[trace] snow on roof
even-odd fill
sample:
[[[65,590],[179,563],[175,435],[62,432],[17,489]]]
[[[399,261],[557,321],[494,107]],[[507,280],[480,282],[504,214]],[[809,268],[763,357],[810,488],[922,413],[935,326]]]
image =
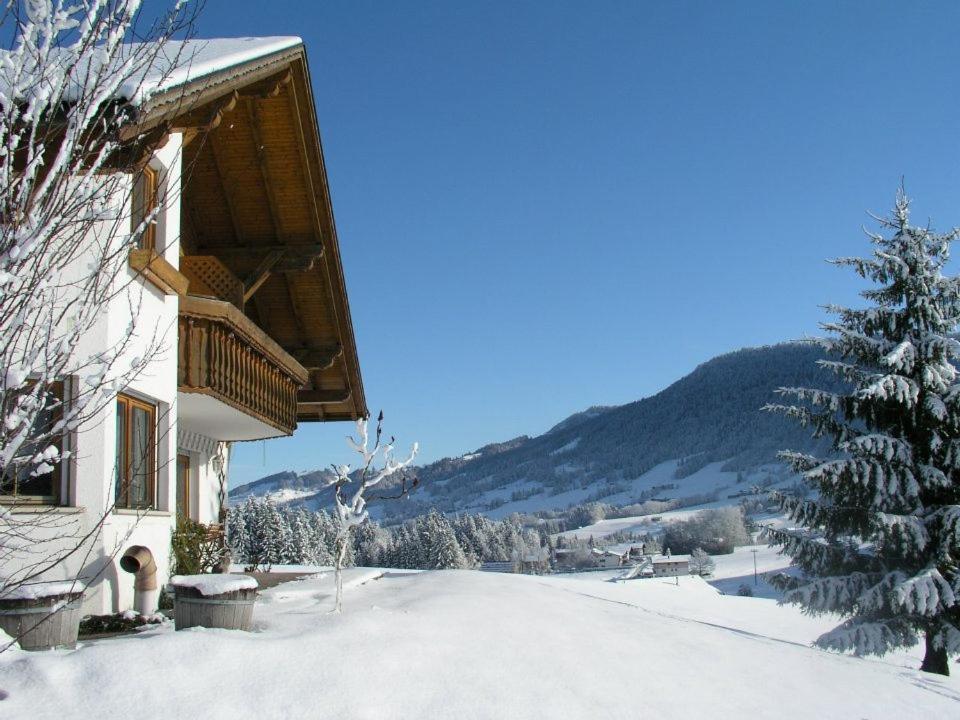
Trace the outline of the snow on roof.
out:
[[[198,575],[175,576],[170,579],[170,584],[176,587],[183,587],[195,589],[203,596],[217,595],[240,590],[255,589],[259,587],[257,580],[247,575],[239,574],[202,574]]]
[[[29,583],[17,586],[0,592],[0,600],[31,600],[71,594],[82,593],[85,589],[85,584],[77,579],[64,581]]]
[[[622,559],[623,554],[607,549],[593,548],[592,553],[599,555],[606,555],[615,556]]]
[[[690,562],[690,555],[657,555],[652,558],[653,563],[657,564],[660,563],[683,562]]]
[[[167,40],[153,50],[145,43],[126,43],[110,64],[119,68],[126,61],[133,57],[133,71],[127,70],[129,76],[119,84],[113,97],[139,105],[155,94],[170,90],[214,73],[247,63],[302,44],[302,38],[295,36],[193,39],[181,41]],[[0,50],[0,90],[10,87],[6,73],[26,70],[18,65],[21,57],[6,50]],[[85,67],[103,67],[104,59],[85,53],[85,61],[74,65],[71,74],[75,79],[85,77]],[[76,52],[71,48],[62,48],[52,51],[54,57],[61,57],[60,65],[71,66],[76,58]],[[50,69],[34,70],[36,77],[48,76]],[[65,99],[79,91],[79,84],[66,94]]]
[[[302,44],[302,38],[295,36],[274,36],[268,37],[218,38],[166,42],[141,83],[137,78],[132,78],[121,87],[120,95],[135,103],[150,95],[182,85],[207,75],[279,52]]]

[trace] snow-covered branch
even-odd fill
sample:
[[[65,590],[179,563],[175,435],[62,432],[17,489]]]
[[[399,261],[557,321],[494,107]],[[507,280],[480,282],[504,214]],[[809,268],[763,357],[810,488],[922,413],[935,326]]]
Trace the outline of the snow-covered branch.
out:
[[[956,561],[960,522],[960,389],[956,364],[960,353],[956,336],[960,325],[960,278],[945,275],[951,243],[960,235],[957,230],[942,234],[909,223],[909,202],[901,188],[891,216],[879,219],[882,232],[868,234],[874,250],[871,258],[841,258],[835,261],[876,284],[861,294],[871,305],[862,309],[827,306],[838,321],[821,325],[830,334],[820,345],[835,358],[821,363],[848,384],[841,393],[793,388],[781,390],[801,403],[767,407],[833,437],[834,455],[825,459],[794,453],[780,453],[819,492],[814,499],[779,495],[780,505],[800,527],[767,532],[771,540],[781,544],[807,576],[784,596],[812,613],[840,613],[848,620],[818,641],[821,646],[861,654],[882,654],[891,649],[915,644],[918,633],[926,635],[925,671],[948,673],[946,652],[960,635],[957,607],[960,573]]]
[[[364,522],[369,516],[367,508],[368,492],[398,472],[402,471],[413,463],[419,450],[418,444],[414,442],[406,459],[400,460],[394,456],[394,439],[385,442],[383,436],[383,412],[378,416],[374,439],[371,443],[367,418],[356,422],[356,437],[347,437],[348,446],[361,457],[357,471],[352,471],[349,464],[333,465],[334,476],[329,484],[333,486],[336,516],[339,522],[337,548],[335,559],[337,595],[335,609],[338,613],[342,607],[342,570],[349,543],[349,535],[351,528]],[[406,495],[406,483],[399,497]]]
[[[12,42],[0,55],[0,528],[0,592],[36,577],[89,543],[89,533],[99,531],[100,522],[79,523],[76,517],[48,511],[17,512],[33,486],[59,472],[75,452],[63,438],[75,438],[99,418],[117,395],[164,354],[170,329],[141,321],[145,292],[141,280],[127,269],[128,255],[150,231],[166,198],[161,197],[155,209],[135,218],[131,199],[138,178],[157,140],[129,131],[137,113],[130,100],[143,90],[148,74],[153,84],[184,59],[168,48],[169,40],[189,34],[196,7],[179,1],[152,22],[144,15],[140,0],[35,0],[9,4],[1,22]],[[110,302],[123,303],[131,321],[106,343],[88,343]],[[94,515],[111,509],[90,508]]]

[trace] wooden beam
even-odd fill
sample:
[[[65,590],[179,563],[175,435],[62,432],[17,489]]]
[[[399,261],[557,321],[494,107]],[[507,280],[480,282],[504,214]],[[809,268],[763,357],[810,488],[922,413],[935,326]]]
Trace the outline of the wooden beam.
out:
[[[169,139],[170,132],[166,126],[159,126],[142,135],[133,138],[121,145],[108,156],[104,164],[104,170],[136,171],[141,170],[152,158],[156,151],[164,147]]]
[[[262,122],[257,101],[246,98],[244,103],[249,120],[262,181],[268,201],[270,218],[276,235],[281,236],[283,230],[282,221],[270,176],[266,146],[264,143]],[[297,292],[297,281],[294,273],[289,271],[284,273],[292,315],[294,319],[301,338],[309,337],[303,317],[302,309]]]
[[[321,177],[314,178],[314,173],[307,148],[315,146],[320,154],[320,136],[313,123],[309,125],[309,137],[304,116],[304,109],[300,104],[297,91],[298,82],[292,82],[288,91],[293,124],[296,129],[299,140],[297,147],[304,178],[307,182],[308,202],[310,209],[310,219],[315,233],[320,240],[335,243],[334,237],[325,237],[323,222],[320,216],[320,196],[316,183],[323,182]],[[343,324],[345,318],[349,324],[349,317],[339,306],[336,288],[331,277],[330,264],[337,260],[328,256],[323,259],[323,277],[330,296],[329,310],[339,338],[343,341]],[[297,76],[301,79],[309,97],[310,89],[305,63],[293,65]],[[349,368],[345,368],[344,379],[349,387],[352,383]],[[363,387],[359,385],[361,394],[361,404]],[[317,171],[322,174],[322,165]],[[350,396],[341,402],[348,402]]]
[[[188,202],[184,198],[183,202],[186,208],[192,235],[196,241],[198,247],[204,245],[205,236],[202,223],[197,215],[197,212],[192,203]],[[211,253],[192,252],[191,254],[209,254]]]
[[[249,120],[255,147],[260,172],[268,202],[270,216],[276,237],[282,236],[282,221],[270,176],[267,157],[267,152],[263,137],[262,121],[256,101],[246,97],[244,103]]]
[[[220,144],[219,132],[213,132],[208,135],[209,145],[214,164],[225,202],[227,206],[236,241],[242,244],[243,240],[242,226],[239,220],[234,194],[223,168],[222,151]]]
[[[307,405],[321,405],[342,403],[350,400],[352,392],[348,389],[338,389],[336,390],[299,390],[297,399],[298,401],[298,406]]]
[[[222,122],[224,115],[235,109],[240,97],[239,93],[235,89],[214,103],[212,108],[205,107],[185,113],[174,119],[171,124],[171,130],[182,131],[194,130],[200,132],[210,132],[219,127]]]
[[[239,90],[240,96],[245,98],[249,97],[266,99],[278,96],[285,86],[289,84],[292,80],[292,71],[288,69],[284,71],[261,81],[245,87]]]
[[[309,100],[310,96],[309,77],[304,63],[294,63],[295,81],[291,83],[288,93],[293,124],[297,131],[300,160],[308,186],[311,220],[317,237],[335,247],[336,241],[332,215],[326,210],[322,219],[320,215],[321,191],[329,203],[329,197],[325,182],[322,154],[319,137],[311,107],[301,106],[297,87],[303,87]],[[341,341],[346,341],[351,336],[349,309],[336,288],[342,287],[342,277],[335,277],[337,256],[325,255],[322,270],[331,299],[329,310]],[[356,387],[358,395],[354,402],[353,414],[366,412],[361,380],[355,363],[344,362],[344,378],[348,386],[354,387],[354,371],[356,375]],[[312,159],[314,145],[317,151],[318,166],[315,173]],[[325,231],[324,219],[330,222],[329,237]]]
[[[307,152],[307,137],[303,126],[301,112],[295,84],[290,88],[290,105],[293,123],[298,135],[298,150],[302,171],[307,182],[311,221],[317,238],[322,239],[324,234],[317,201],[317,195],[312,171]]]
[[[153,249],[138,249],[129,250],[128,265],[167,295],[187,295],[189,280]]]
[[[287,243],[273,241],[268,243],[258,243],[254,245],[239,246],[233,243],[222,246],[211,245],[207,244],[200,247],[197,254],[213,254],[224,257],[242,257],[259,256],[275,252],[282,252],[285,260],[293,258],[307,259],[312,258],[318,258],[323,255],[323,248],[322,244],[297,242]]]
[[[188,145],[201,134],[199,130],[195,128],[188,128],[182,130],[182,146],[185,147]]]
[[[306,368],[312,371],[325,370],[333,366],[337,359],[343,356],[343,347],[338,343],[332,345],[316,347],[295,347],[285,346],[285,350]]]
[[[269,253],[263,258],[255,269],[244,281],[243,302],[247,303],[255,293],[270,276],[274,267],[284,255],[284,251],[280,250],[276,250]]]
[[[291,306],[292,314],[301,338],[305,338],[309,337],[303,317],[302,307],[299,298],[297,290],[297,274],[290,272],[285,272],[284,276],[287,288],[289,301]]]

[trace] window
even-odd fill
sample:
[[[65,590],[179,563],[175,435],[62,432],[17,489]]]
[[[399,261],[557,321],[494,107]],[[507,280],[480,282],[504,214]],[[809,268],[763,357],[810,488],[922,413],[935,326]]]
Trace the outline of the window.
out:
[[[191,468],[189,455],[183,454],[178,454],[177,461],[176,496],[176,509],[178,517],[190,518],[190,474]]]
[[[25,502],[43,504],[56,504],[60,501],[62,470],[65,461],[50,463],[51,471],[40,474],[34,474],[38,467],[32,463],[18,467],[9,475],[0,476],[0,496],[15,498],[17,502]],[[49,436],[54,426],[62,417],[64,386],[63,382],[55,382],[50,384],[45,400],[45,406],[35,419],[33,436],[43,435],[43,441],[22,446],[19,455],[32,457],[52,445],[61,453],[64,449],[64,439],[62,435]]]
[[[156,408],[152,405],[125,395],[119,395],[117,402],[116,427],[116,506],[120,508],[146,509],[154,506],[155,482],[156,477],[155,446]]]
[[[135,232],[148,216],[156,210],[157,206],[159,172],[155,169],[147,165],[138,175],[134,181],[132,196],[131,225],[131,232]],[[139,248],[146,250],[156,250],[156,216],[146,227],[139,240]]]

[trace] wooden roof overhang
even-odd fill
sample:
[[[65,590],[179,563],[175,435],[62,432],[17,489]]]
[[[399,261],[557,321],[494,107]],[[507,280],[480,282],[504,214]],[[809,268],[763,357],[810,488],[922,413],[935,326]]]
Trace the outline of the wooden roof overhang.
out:
[[[214,258],[242,283],[236,305],[308,371],[308,379],[298,395],[297,416],[298,421],[353,420],[368,415],[361,377],[305,51],[303,44],[216,72],[152,97],[140,107],[136,125],[126,132],[141,146],[161,145],[170,132],[182,131],[186,143],[183,151],[184,183],[181,199],[181,250],[185,255]]]

